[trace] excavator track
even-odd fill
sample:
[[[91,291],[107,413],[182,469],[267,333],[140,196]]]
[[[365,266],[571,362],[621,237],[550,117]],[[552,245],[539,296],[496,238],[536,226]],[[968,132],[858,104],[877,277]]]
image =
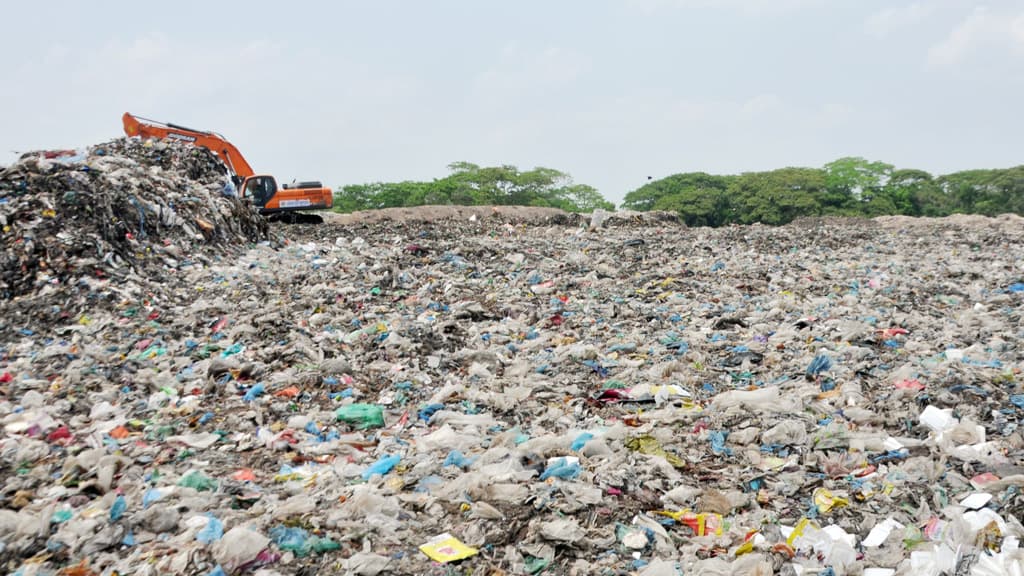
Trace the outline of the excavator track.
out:
[[[268,222],[280,222],[290,224],[321,224],[325,221],[321,215],[299,212],[280,212],[267,215]]]

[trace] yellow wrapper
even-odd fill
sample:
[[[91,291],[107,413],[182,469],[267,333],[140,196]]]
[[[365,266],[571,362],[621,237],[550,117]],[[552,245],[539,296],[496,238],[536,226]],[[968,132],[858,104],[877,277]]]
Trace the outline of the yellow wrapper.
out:
[[[820,529],[820,527],[814,522],[806,518],[801,518],[790,535],[787,539],[787,545],[793,548],[795,542],[803,533],[805,529],[809,526],[815,529]]]
[[[828,513],[834,508],[840,508],[848,505],[850,503],[847,499],[835,496],[829,491],[823,488],[818,488],[813,494],[813,500],[820,513]]]
[[[443,533],[424,544],[419,547],[420,551],[436,562],[445,563],[464,559],[476,555],[478,550],[470,547],[448,533]]]

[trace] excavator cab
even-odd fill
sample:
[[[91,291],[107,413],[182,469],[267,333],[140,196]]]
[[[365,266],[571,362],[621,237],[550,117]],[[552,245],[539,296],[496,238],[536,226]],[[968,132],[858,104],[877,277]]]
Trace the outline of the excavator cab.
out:
[[[254,205],[262,209],[277,191],[277,185],[276,181],[272,176],[266,175],[248,177],[245,181],[242,196],[244,198],[250,198]]]
[[[297,223],[322,223],[322,217],[314,214],[303,214],[300,210],[330,209],[334,196],[329,188],[325,188],[318,182],[304,182],[296,186],[279,188],[275,178],[269,175],[256,175],[246,178],[242,186],[242,198],[248,200],[272,221],[283,221]]]

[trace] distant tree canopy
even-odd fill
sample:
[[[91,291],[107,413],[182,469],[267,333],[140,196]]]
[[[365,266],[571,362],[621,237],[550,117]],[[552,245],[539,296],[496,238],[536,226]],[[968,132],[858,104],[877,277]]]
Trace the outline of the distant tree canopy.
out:
[[[994,215],[1011,212],[1024,215],[1024,166],[1002,169],[965,171],[937,177],[920,170],[896,169],[890,164],[849,157],[839,159],[820,168],[784,168],[767,172],[756,172],[737,175],[712,175],[700,172],[677,174],[648,183],[626,195],[622,208],[637,210],[664,210],[677,212],[688,225],[695,226],[760,223],[774,225],[784,224],[802,216],[877,216],[882,215],[943,216],[955,213]]]
[[[759,223],[778,226],[804,216],[859,216],[900,215],[938,217],[956,213],[994,215],[1010,212],[1024,215],[1024,166],[1002,169],[964,171],[936,177],[922,170],[896,169],[893,165],[855,157],[840,158],[820,168],[789,168],[732,175],[714,175],[701,172],[683,173],[652,181],[626,194],[622,208],[636,210],[664,210],[678,213],[688,226],[705,226]],[[372,209],[426,205],[518,205],[560,208],[571,212],[589,212],[598,208],[611,210],[615,208],[592,186],[574,183],[568,174],[542,166],[525,172],[509,165],[482,167],[465,161],[450,164],[448,176],[427,182],[413,181],[348,185],[335,192],[335,210],[343,212]]]
[[[517,205],[558,208],[572,212],[589,212],[598,208],[614,210],[614,205],[606,200],[591,186],[573,183],[570,175],[548,168],[537,168],[527,171],[520,171],[514,166],[481,167],[467,162],[457,162],[449,165],[450,175],[428,182],[407,181],[403,182],[348,185],[335,192],[334,207],[336,211],[349,212],[360,210],[427,205]]]

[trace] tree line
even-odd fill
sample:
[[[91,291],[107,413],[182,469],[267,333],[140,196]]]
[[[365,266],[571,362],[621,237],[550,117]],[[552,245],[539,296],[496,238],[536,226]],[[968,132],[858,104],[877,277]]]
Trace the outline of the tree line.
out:
[[[700,172],[682,173],[651,181],[627,194],[621,208],[641,211],[658,210],[676,212],[689,226],[717,226],[756,223],[779,225],[807,216],[862,216],[900,215],[938,217],[956,213],[994,215],[1011,212],[1024,215],[1024,166],[1002,169],[971,170],[936,176],[917,169],[896,169],[894,165],[847,156],[818,168],[789,168],[732,175],[716,175]],[[540,167],[525,171],[509,165],[485,167],[466,162],[451,163],[447,177],[431,180],[346,185],[335,192],[335,210],[343,212],[373,209],[427,205],[515,205],[553,207],[572,212],[589,212],[599,208],[609,210],[616,208],[592,186],[576,183],[564,172]]]
[[[568,174],[552,169],[539,167],[524,172],[511,165],[483,167],[467,162],[457,162],[449,165],[450,175],[427,182],[412,181],[347,185],[334,193],[334,210],[345,212],[374,209],[428,205],[515,205],[558,208],[572,212],[590,212],[598,208],[614,210],[614,205],[603,198],[593,186],[575,183]]]
[[[969,170],[935,177],[925,171],[913,169],[895,169],[894,165],[853,157],[839,159],[820,168],[786,168],[765,172],[753,172],[736,175],[713,175],[700,172],[676,174],[644,185],[626,195],[622,207],[634,210],[663,210],[677,212],[689,226],[715,226],[756,223],[780,225],[805,216],[863,216],[899,215],[937,217],[956,213],[994,215],[1011,212],[1024,215],[1024,166],[1005,169]]]

